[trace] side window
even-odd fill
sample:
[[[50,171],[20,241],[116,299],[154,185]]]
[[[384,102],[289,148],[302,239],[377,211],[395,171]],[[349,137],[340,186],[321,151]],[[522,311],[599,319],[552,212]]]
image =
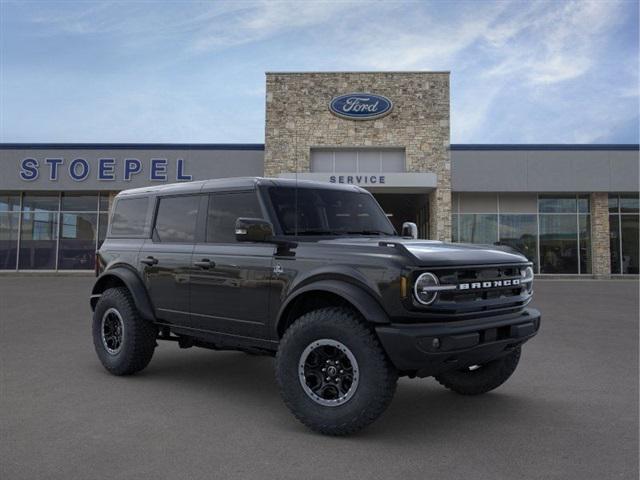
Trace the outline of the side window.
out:
[[[146,234],[148,225],[146,224],[149,201],[149,197],[143,197],[139,198],[126,198],[117,200],[111,220],[110,235],[122,237],[130,236],[137,237]]]
[[[235,243],[235,223],[238,217],[259,218],[264,218],[259,205],[256,192],[251,192],[226,193],[214,194],[210,195],[207,223],[206,241],[210,243]]]
[[[154,241],[163,242],[184,243],[195,242],[195,237],[196,223],[200,197],[197,195],[189,195],[187,196],[181,196],[160,198],[158,208],[153,236]]]

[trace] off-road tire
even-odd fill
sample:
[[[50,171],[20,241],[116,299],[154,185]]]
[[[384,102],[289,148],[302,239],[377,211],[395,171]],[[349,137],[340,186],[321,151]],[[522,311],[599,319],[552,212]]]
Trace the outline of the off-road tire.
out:
[[[107,289],[102,295],[96,305],[93,317],[92,330],[94,347],[99,358],[104,367],[111,373],[115,375],[130,375],[140,371],[146,367],[152,358],[156,344],[157,328],[153,323],[141,317],[129,292],[125,287]],[[111,308],[116,309],[122,318],[124,326],[124,331],[121,350],[116,354],[110,354],[102,342],[102,319],[105,312]]]
[[[302,315],[287,329],[280,343],[275,362],[276,378],[284,402],[298,420],[311,429],[322,434],[337,436],[351,434],[362,429],[374,421],[386,410],[394,395],[398,376],[396,369],[391,364],[372,330],[365,324],[357,313],[349,309],[332,307],[319,309]],[[304,390],[300,381],[298,368],[302,353],[311,343],[321,339],[328,339],[340,342],[350,350],[357,362],[359,370],[359,381],[353,396],[345,403],[335,406],[326,406],[316,403]]]
[[[436,376],[435,379],[443,386],[457,393],[464,395],[477,395],[489,392],[500,386],[512,375],[516,368],[520,359],[521,351],[520,346],[508,354],[499,358],[482,365],[477,370],[457,370],[446,372]]]

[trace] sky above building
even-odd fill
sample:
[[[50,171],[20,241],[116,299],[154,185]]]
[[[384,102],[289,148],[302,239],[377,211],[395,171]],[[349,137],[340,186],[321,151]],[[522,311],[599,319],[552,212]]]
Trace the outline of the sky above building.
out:
[[[446,70],[451,72],[451,143],[637,143],[639,139],[639,42],[637,1],[465,2],[288,2],[282,1],[184,2],[0,1],[0,142],[264,142],[265,71],[329,71]]]

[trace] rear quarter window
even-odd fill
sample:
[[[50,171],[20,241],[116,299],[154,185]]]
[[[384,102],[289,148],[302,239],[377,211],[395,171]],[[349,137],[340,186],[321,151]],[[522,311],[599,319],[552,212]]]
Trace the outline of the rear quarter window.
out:
[[[163,242],[186,243],[190,243],[195,241],[195,231],[200,199],[199,195],[190,195],[186,196],[166,197],[160,199],[157,212],[155,226],[153,233],[154,241]]]
[[[137,198],[132,198],[118,199],[115,204],[110,226],[109,235],[117,237],[139,237],[147,234],[149,226],[148,221],[148,212],[150,200],[149,197],[141,197]]]

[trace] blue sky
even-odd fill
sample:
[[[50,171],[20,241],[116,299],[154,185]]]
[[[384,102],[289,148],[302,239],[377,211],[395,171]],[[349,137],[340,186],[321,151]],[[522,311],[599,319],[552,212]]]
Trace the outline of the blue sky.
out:
[[[451,70],[452,143],[638,143],[639,127],[638,1],[467,2],[206,2],[156,1],[102,2],[0,1],[1,65],[0,92],[0,142],[264,142],[264,71],[381,70]]]

